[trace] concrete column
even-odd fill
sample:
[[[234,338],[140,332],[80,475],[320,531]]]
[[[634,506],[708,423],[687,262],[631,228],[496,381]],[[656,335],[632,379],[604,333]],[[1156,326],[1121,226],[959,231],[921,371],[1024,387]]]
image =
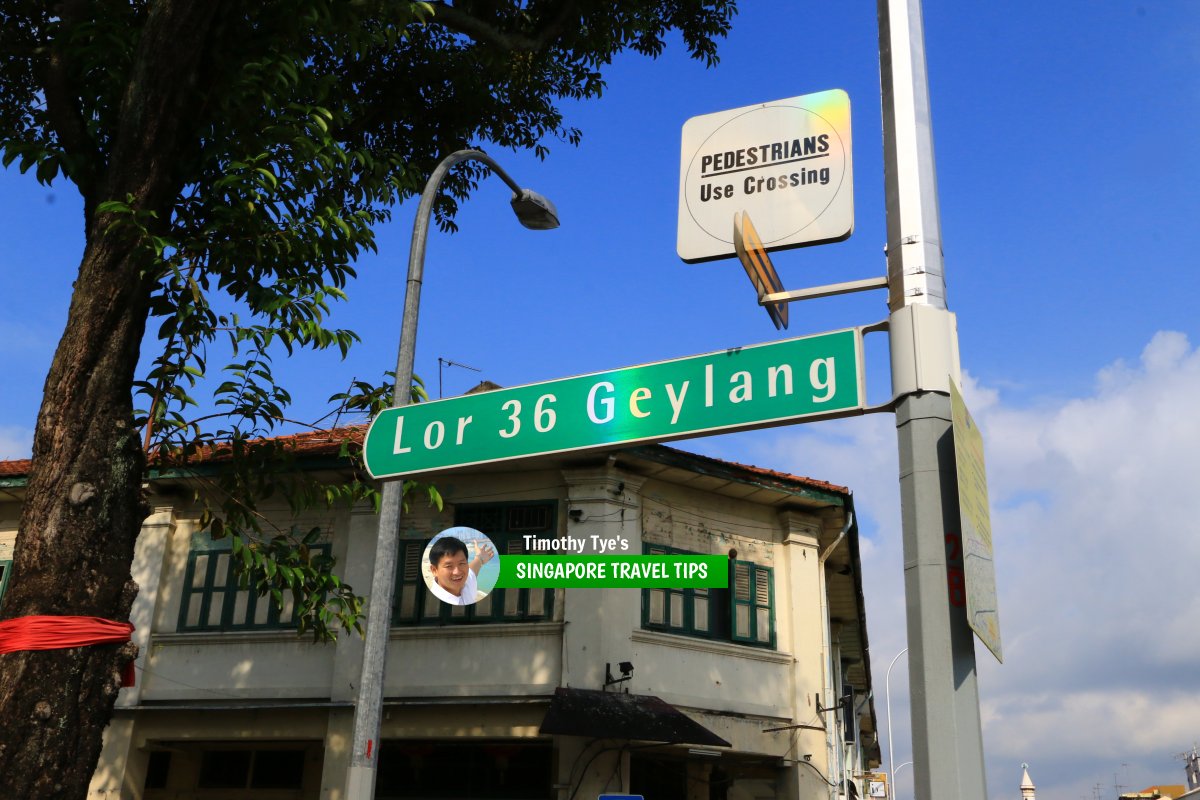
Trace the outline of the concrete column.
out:
[[[808,764],[800,763],[790,764],[780,772],[778,797],[782,800],[827,800],[831,797],[836,797],[837,788],[830,787],[823,776],[824,771],[818,771],[816,763],[808,762]],[[794,757],[803,761],[804,752]]]
[[[350,751],[353,732],[353,708],[337,708],[330,709],[324,743],[324,752],[321,776],[321,790],[319,796],[321,800],[344,800],[345,794],[346,775],[350,765]]]
[[[135,718],[131,715],[120,715],[113,718],[103,733],[102,752],[91,780],[87,796],[88,800],[142,800],[149,757],[146,751],[135,746]]]
[[[709,784],[714,766],[711,762],[688,761],[687,766],[687,800],[709,800],[710,794],[710,788]]]
[[[628,742],[613,740],[592,741],[583,737],[559,736],[557,750],[558,760],[555,784],[558,788],[558,800],[569,800],[573,795],[575,800],[594,798],[601,794],[614,794],[629,793],[630,755],[628,751]]]
[[[130,621],[135,627],[131,639],[138,647],[138,654],[135,660],[136,676],[135,686],[122,688],[116,702],[116,708],[131,707],[138,704],[143,686],[143,670],[148,663],[151,634],[160,599],[160,588],[165,574],[169,569],[167,555],[170,549],[170,540],[177,527],[175,508],[168,506],[157,506],[143,524],[136,543],[134,559],[131,568],[131,576],[137,582],[139,590],[131,608]],[[181,580],[183,573],[182,568],[177,571]]]
[[[148,662],[152,631],[160,597],[160,586],[169,567],[167,556],[171,537],[176,528],[175,510],[171,505],[157,506],[143,524],[136,545],[130,576],[138,583],[139,590],[131,608],[130,621],[135,626],[131,638],[139,649],[135,662],[135,686],[121,688],[115,705],[117,709],[134,707],[139,703],[144,681],[144,668]],[[130,714],[116,716],[104,732],[102,751],[90,785],[88,797],[97,800],[116,798],[137,800],[142,794],[149,755],[134,747],[136,719]]]
[[[605,678],[605,664],[628,660],[631,654],[631,633],[641,625],[641,592],[615,589],[571,589],[564,592],[563,684],[574,688],[601,689]],[[640,555],[642,551],[640,490],[644,479],[618,469],[609,462],[601,466],[563,470],[568,489],[566,535],[585,542],[584,553],[599,553],[598,541],[616,542],[616,549],[604,552],[619,555]],[[635,671],[633,681],[622,685],[636,692],[637,675]]]
[[[793,673],[792,720],[796,724],[819,725],[818,702],[827,703],[825,682],[827,653],[825,643],[827,604],[823,595],[822,567],[819,560],[821,521],[813,516],[786,510],[780,516],[783,539],[783,562],[787,594],[777,597],[777,605],[781,611],[786,608],[790,619],[788,648],[795,658]],[[812,764],[829,775],[828,750],[825,734],[818,730],[796,729],[794,757],[812,756]],[[788,770],[790,781],[803,783],[804,791],[798,783],[788,796],[806,797],[812,774],[810,768],[802,767],[798,770]]]
[[[378,529],[378,517],[370,506],[358,506],[351,511],[344,531],[340,531],[334,542],[334,555],[337,559],[342,579],[360,593],[370,593],[372,566]],[[357,684],[360,678],[363,649],[363,638],[356,631],[341,631],[336,642],[330,699],[334,701],[353,701],[357,695]]]

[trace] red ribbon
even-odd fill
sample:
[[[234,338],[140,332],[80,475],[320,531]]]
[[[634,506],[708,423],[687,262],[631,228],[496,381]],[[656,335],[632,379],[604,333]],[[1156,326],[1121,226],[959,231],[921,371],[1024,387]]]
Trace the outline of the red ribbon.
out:
[[[16,618],[0,622],[0,654],[21,651],[60,649],[111,643],[121,644],[130,641],[134,626],[128,622],[119,622],[96,617],[35,615]],[[134,664],[132,660],[125,665],[122,676],[122,686],[133,686],[135,678]]]

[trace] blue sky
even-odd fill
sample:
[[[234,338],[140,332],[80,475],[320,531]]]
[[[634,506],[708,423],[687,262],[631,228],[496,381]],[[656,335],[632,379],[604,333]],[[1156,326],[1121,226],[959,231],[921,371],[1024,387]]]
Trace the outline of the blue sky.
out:
[[[1200,357],[1197,198],[1200,173],[1200,4],[1184,0],[966,3],[926,0],[925,16],[949,306],[957,315],[968,402],[986,437],[1006,664],[977,647],[991,796],[1014,796],[1025,760],[1044,800],[1114,796],[1114,782],[1131,789],[1183,781],[1182,763],[1172,757],[1200,737],[1200,639],[1196,636],[1199,499],[1191,484],[1200,472]],[[715,70],[687,59],[677,41],[658,61],[623,56],[612,68],[601,100],[566,106],[568,121],[585,132],[581,147],[552,143],[549,159],[492,151],[517,179],[555,200],[564,225],[557,232],[528,232],[514,223],[501,182],[488,180],[462,210],[458,235],[431,235],[416,365],[436,397],[439,356],[480,369],[444,369],[445,394],[459,394],[482,378],[515,385],[778,339],[736,260],[685,266],[675,254],[680,128],[690,116],[834,88],[845,89],[852,103],[856,229],[846,242],[777,254],[774,261],[788,289],[881,275],[885,267],[875,5],[745,2]],[[80,202],[69,184],[45,188],[11,170],[0,172],[0,361],[7,379],[0,401],[0,457],[25,457],[48,363],[61,330],[82,243]],[[849,485],[863,516],[864,568],[881,726],[886,665],[904,647],[895,438],[891,417],[878,416],[689,441],[687,449]],[[334,320],[365,339],[346,361],[306,357],[277,367],[296,395],[295,418],[313,421],[353,377],[374,378],[394,365],[413,207],[409,203],[379,235],[380,254],[359,263],[360,276]],[[887,314],[883,292],[793,304],[791,336],[877,322]],[[897,762],[908,760],[906,675],[902,658],[891,680]],[[879,401],[889,394],[885,346],[868,349],[869,395]],[[902,799],[912,788],[907,768],[897,781]]]

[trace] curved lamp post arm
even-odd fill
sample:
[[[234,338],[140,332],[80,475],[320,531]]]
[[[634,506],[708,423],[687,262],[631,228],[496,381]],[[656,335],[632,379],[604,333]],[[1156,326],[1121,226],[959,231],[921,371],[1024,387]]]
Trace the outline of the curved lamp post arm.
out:
[[[373,799],[378,756],[387,642],[394,596],[404,479],[386,481],[382,490],[371,592],[368,604],[361,675],[356,698],[346,796],[350,800],[368,800]],[[482,151],[469,149],[454,152],[442,159],[431,174],[421,195],[414,223],[398,354],[392,408],[410,405],[418,317],[426,244],[432,208],[441,184],[451,167],[464,160],[484,161],[513,191],[512,206],[522,226],[533,229],[551,229],[558,226],[557,213],[552,203],[531,190],[522,188],[494,161]]]
[[[482,150],[467,149],[448,154],[435,168],[427,181],[419,201],[415,217],[409,257],[407,282],[397,363],[393,407],[401,407],[409,404],[415,354],[415,344],[426,247],[433,206],[442,182],[452,167],[463,161],[476,160],[484,163],[509,186],[514,194],[511,203],[519,220],[525,227],[533,229],[551,229],[558,226],[557,212],[552,203],[537,193],[522,187],[498,164]]]

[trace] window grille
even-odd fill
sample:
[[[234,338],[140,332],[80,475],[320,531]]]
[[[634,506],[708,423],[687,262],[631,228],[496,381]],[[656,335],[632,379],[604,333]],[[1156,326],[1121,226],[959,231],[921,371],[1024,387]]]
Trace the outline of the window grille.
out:
[[[178,631],[220,631],[285,629],[296,627],[294,600],[291,592],[284,591],[282,609],[276,605],[269,594],[260,595],[245,577],[237,575],[229,536],[215,541],[205,533],[193,537],[185,572]],[[332,547],[328,542],[311,545],[310,552],[328,557]]]
[[[643,628],[723,641],[730,641],[764,647],[775,648],[773,580],[773,569],[744,561],[732,561],[730,565],[730,588],[644,589],[642,600],[642,620]],[[698,555],[692,552],[662,545],[649,544],[644,547],[644,553],[652,555]]]

